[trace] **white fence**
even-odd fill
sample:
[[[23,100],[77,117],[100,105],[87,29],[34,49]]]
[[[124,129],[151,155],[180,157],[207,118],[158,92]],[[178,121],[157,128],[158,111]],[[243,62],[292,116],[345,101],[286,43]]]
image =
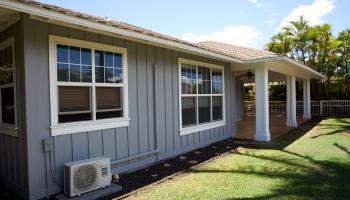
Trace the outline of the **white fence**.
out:
[[[320,101],[311,101],[311,115],[314,116],[324,116],[337,117],[350,116],[350,100],[324,100]],[[269,103],[269,107],[270,115],[273,116],[285,116],[286,114],[286,102],[284,101],[270,101]],[[244,104],[244,111],[245,115],[250,116],[255,115],[255,101],[245,101]],[[296,103],[296,107],[297,115],[303,115],[303,101],[297,101]]]

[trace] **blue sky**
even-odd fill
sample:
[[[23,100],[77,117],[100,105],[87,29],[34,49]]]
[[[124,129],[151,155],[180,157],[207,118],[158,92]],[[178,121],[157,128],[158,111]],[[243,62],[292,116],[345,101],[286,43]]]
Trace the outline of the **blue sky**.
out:
[[[94,0],[39,0],[42,2],[48,3],[102,17],[107,17],[119,21],[131,24],[172,36],[180,38],[193,42],[197,42],[205,40],[214,40],[238,45],[258,48],[262,48],[283,24],[302,15],[309,20],[311,24],[318,24],[327,23],[331,24],[335,35],[340,31],[350,27],[350,0],[269,0],[177,0],[173,1],[167,0],[147,0],[143,1],[137,0]]]

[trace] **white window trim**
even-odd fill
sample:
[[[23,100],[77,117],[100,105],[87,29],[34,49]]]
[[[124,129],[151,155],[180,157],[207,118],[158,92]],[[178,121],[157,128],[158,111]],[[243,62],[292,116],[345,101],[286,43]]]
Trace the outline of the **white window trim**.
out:
[[[52,136],[77,133],[81,132],[99,130],[111,128],[124,127],[129,126],[128,95],[127,53],[127,49],[119,47],[97,43],[51,35],[49,35],[49,62],[50,84],[50,96],[51,124],[50,128]],[[91,101],[94,111],[96,111],[95,90],[95,86],[101,86],[114,87],[122,85],[123,95],[123,118],[113,118],[96,120],[95,114],[97,113],[93,112],[93,120],[80,122],[58,123],[58,100],[57,91],[58,85],[65,85],[65,82],[57,82],[56,54],[56,44],[62,44],[81,47],[82,48],[88,48],[94,51],[95,49],[114,52],[122,54],[123,72],[123,84],[103,84],[97,83],[92,87],[91,96],[93,97]],[[95,80],[95,59],[92,55],[92,80]],[[70,86],[86,86],[86,83],[69,83]]]
[[[14,89],[14,104],[15,120],[15,124],[2,123],[2,114],[1,95],[0,97],[0,133],[16,137],[18,137],[18,128],[19,130],[18,123],[17,103],[17,88],[16,67],[15,44],[15,40],[14,36],[11,36],[11,37],[7,39],[0,43],[0,50],[4,49],[11,46],[12,48],[12,58],[13,64],[12,62],[13,74],[13,83],[5,86],[0,86],[0,90],[2,88],[13,87]],[[1,90],[0,93],[1,94]]]
[[[225,75],[224,66],[217,65],[209,63],[201,62],[182,58],[178,58],[178,69],[179,77],[178,75],[179,80],[178,84],[179,90],[179,123],[180,135],[185,135],[197,132],[211,129],[220,127],[225,126],[226,122],[225,115]],[[185,64],[200,65],[204,67],[208,67],[214,69],[218,69],[222,70],[223,88],[223,93],[221,94],[209,94],[211,95],[203,94],[181,94],[181,68],[182,64]],[[223,112],[222,110],[223,118],[224,119],[220,120],[211,122],[197,125],[188,127],[182,127],[182,103],[181,98],[186,96],[190,97],[191,96],[222,96]],[[196,109],[197,114],[196,115],[198,121],[198,109]],[[210,109],[212,110],[212,100],[211,103],[211,107]],[[198,89],[198,82],[197,84],[197,91]],[[198,103],[196,100],[196,107]],[[211,119],[212,117],[212,111],[211,112]],[[212,88],[212,83],[211,86]]]

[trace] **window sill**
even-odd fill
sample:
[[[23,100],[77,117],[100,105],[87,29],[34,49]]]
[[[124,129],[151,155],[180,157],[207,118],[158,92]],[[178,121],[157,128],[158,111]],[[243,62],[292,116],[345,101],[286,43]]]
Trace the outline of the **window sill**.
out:
[[[3,134],[15,137],[18,137],[18,132],[19,128],[15,126],[10,125],[0,124],[0,134]]]
[[[196,126],[190,127],[188,127],[180,129],[180,136],[185,135],[193,133],[198,132],[215,128],[225,126],[226,121],[224,120],[220,121],[218,121],[209,123]]]
[[[130,126],[129,125],[130,118],[116,118],[114,119],[108,119],[93,121],[76,122],[70,123],[66,123],[53,126],[50,127],[51,131],[51,135],[54,136],[70,134],[82,132],[93,131],[107,129],[114,128]]]

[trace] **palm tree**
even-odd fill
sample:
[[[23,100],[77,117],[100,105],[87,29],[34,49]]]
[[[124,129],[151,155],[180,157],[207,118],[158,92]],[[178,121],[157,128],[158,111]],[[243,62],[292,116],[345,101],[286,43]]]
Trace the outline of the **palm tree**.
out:
[[[336,39],[332,34],[331,25],[326,24],[315,26],[310,26],[307,20],[306,20],[301,16],[298,20],[289,22],[289,25],[282,28],[281,32],[272,37],[270,42],[266,45],[266,49],[270,51],[288,56],[324,74],[326,77],[325,81],[315,82],[312,87],[318,90],[317,94],[313,89],[313,94],[325,98],[331,97],[336,88],[343,92],[338,92],[339,97],[346,96],[350,97],[350,29],[347,29],[339,33],[339,35]]]
[[[282,32],[284,32],[293,39],[291,45],[294,51],[294,53],[292,53],[296,56],[295,60],[296,59],[304,64],[306,64],[307,55],[306,43],[307,45],[307,32],[309,27],[307,19],[306,21],[302,15],[297,21],[290,21],[288,26],[285,26],[282,30]]]
[[[285,33],[281,32],[276,35],[272,37],[271,42],[266,45],[266,49],[269,51],[279,54],[284,55],[291,57],[293,57],[292,52],[293,54],[292,50],[291,45],[293,41],[294,40]]]

